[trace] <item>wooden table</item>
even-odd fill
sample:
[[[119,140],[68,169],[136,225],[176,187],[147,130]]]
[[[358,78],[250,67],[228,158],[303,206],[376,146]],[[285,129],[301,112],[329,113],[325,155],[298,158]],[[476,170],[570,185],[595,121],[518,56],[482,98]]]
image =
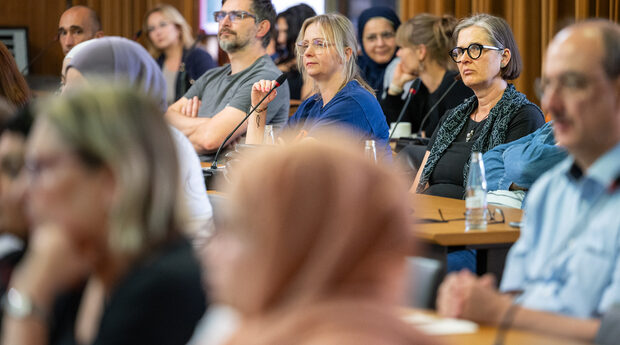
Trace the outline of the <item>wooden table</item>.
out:
[[[503,344],[506,345],[582,345],[589,344],[580,341],[554,336],[520,330],[512,329],[506,333]],[[461,334],[438,336],[436,337],[443,343],[447,344],[470,345],[494,345],[497,334],[497,328],[488,326],[480,326],[478,332],[471,334]]]
[[[498,224],[489,224],[486,230],[479,230],[465,231],[465,220],[456,220],[443,223],[415,223],[414,228],[415,236],[423,243],[427,244],[429,251],[425,254],[445,263],[447,253],[454,250],[471,249],[477,249],[477,270],[479,274],[487,272],[495,273],[500,279],[508,249],[518,239],[520,232],[518,228],[511,227],[508,223],[521,221],[522,210],[512,208],[489,205],[490,210],[497,208],[501,209],[504,214],[505,222]],[[465,206],[465,201],[461,200],[413,193],[410,197],[410,203],[414,217],[440,220],[439,210],[440,208],[445,219],[451,219],[464,218]]]
[[[584,345],[588,343],[558,336],[553,336],[545,334],[522,330],[514,329],[510,329],[505,334],[503,345]],[[443,335],[437,335],[432,337],[439,340],[441,344],[476,345],[494,345],[498,331],[497,327],[479,325],[478,331],[474,333]],[[415,309],[406,309],[405,314],[421,313],[429,315],[436,315],[434,311]]]

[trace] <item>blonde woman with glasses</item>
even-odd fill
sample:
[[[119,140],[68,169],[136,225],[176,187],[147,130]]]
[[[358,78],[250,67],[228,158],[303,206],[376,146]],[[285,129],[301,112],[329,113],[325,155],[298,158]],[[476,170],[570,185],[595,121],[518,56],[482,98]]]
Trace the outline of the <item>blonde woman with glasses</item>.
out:
[[[339,14],[325,14],[306,19],[300,31],[297,44],[297,63],[305,78],[309,78],[314,83],[314,94],[301,104],[296,112],[288,121],[284,129],[292,130],[299,137],[311,136],[317,130],[327,127],[337,127],[351,132],[361,140],[368,139],[377,141],[377,151],[382,153],[387,160],[391,158],[391,150],[387,144],[388,128],[384,115],[371,87],[361,78],[356,61],[358,47],[352,24],[349,19]],[[265,117],[260,115],[277,93],[275,90],[249,119],[246,142],[252,144],[261,144],[264,133]],[[274,87],[275,81],[261,80],[252,86],[252,105],[254,106]]]

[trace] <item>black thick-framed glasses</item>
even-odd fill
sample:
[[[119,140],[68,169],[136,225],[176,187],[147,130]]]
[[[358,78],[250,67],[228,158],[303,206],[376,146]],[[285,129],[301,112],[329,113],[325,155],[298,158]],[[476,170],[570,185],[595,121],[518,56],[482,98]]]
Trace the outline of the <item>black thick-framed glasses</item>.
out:
[[[460,63],[465,52],[468,54],[471,59],[476,60],[481,56],[483,49],[486,49],[500,51],[504,49],[498,47],[479,44],[480,43],[471,43],[467,48],[457,47],[453,48],[449,53],[450,57],[452,58],[455,63]]]
[[[217,11],[215,12],[214,13],[214,20],[218,23],[226,18],[226,16],[230,16],[229,17],[232,22],[240,21],[243,20],[248,17],[254,18],[256,21],[257,17],[255,15],[245,11]]]

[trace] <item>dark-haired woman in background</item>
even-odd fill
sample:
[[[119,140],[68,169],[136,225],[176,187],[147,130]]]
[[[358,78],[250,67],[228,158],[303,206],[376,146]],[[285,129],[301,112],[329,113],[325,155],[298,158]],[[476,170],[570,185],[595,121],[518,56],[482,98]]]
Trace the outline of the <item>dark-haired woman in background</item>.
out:
[[[361,14],[358,20],[358,39],[361,44],[361,53],[358,58],[357,62],[362,76],[375,91],[378,96],[382,94],[384,87],[385,72],[388,65],[394,58],[396,53],[396,48],[395,33],[401,23],[396,13],[391,9],[387,7],[378,6],[364,10]]]
[[[194,42],[189,25],[177,9],[170,5],[163,4],[155,7],[147,12],[144,18],[143,31],[147,33],[147,48],[150,54],[154,57],[161,68],[166,81],[167,87],[166,99],[168,104],[172,104],[184,95],[191,85],[197,79],[209,69],[218,66],[212,57],[205,51],[199,48],[190,49]]]
[[[389,87],[387,96],[381,103],[388,123],[396,122],[404,102],[402,96],[404,84],[416,78],[420,78],[420,84],[410,103],[401,122],[411,122],[413,132],[423,131],[429,137],[433,134],[441,116],[448,110],[460,104],[467,98],[473,95],[473,91],[457,79],[458,73],[453,62],[447,53],[452,46],[452,33],[457,22],[456,18],[448,15],[441,17],[430,14],[419,14],[400,26],[396,34],[396,42],[400,48],[397,53],[400,60],[395,69],[394,75]],[[420,127],[424,120],[423,128]]]
[[[275,61],[279,69],[283,72],[287,74],[287,79],[290,90],[290,98],[294,100],[303,100],[311,94],[313,85],[309,79],[305,81],[297,66],[296,53],[296,42],[302,25],[305,20],[316,15],[316,12],[309,6],[305,4],[300,4],[289,8],[281,13],[277,17],[277,42],[280,53],[280,57]]]

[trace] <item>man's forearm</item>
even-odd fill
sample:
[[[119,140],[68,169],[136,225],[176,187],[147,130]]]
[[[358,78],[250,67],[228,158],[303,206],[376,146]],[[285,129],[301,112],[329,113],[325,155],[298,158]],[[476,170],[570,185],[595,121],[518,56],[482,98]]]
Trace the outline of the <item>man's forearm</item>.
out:
[[[198,127],[210,121],[210,118],[200,117],[190,117],[182,115],[181,113],[172,109],[170,109],[166,112],[165,117],[169,124],[176,128],[188,137],[192,136]]]

